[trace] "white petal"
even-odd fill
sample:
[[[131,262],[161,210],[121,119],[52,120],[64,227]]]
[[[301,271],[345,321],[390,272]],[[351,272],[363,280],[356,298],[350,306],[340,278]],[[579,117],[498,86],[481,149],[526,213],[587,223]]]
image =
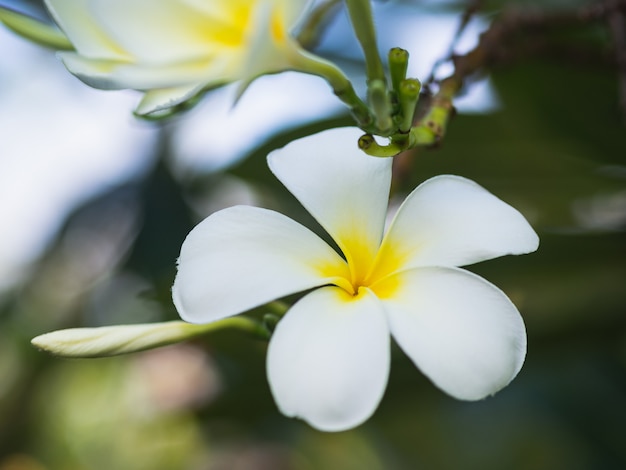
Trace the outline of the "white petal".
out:
[[[206,0],[175,0],[192,8],[202,13],[207,16],[213,17],[223,21],[227,21],[231,15],[230,13],[233,9],[233,5],[237,8],[241,8],[246,5],[250,6],[250,0],[243,0],[211,1],[207,2]]]
[[[458,176],[443,175],[427,180],[409,195],[399,210],[386,235],[380,256],[399,258],[404,269],[419,266],[462,266],[509,254],[521,254],[535,251],[538,246],[538,237],[521,213],[496,197],[474,182]]]
[[[89,59],[72,52],[57,54],[61,59],[68,70],[70,72],[86,84],[95,88],[106,90],[115,90],[127,88],[131,88],[126,83],[121,83],[113,77],[116,69],[121,63],[116,60]]]
[[[145,93],[135,112],[140,115],[145,115],[170,108],[179,104],[193,97],[203,89],[203,85],[192,84],[178,87],[150,90]]]
[[[93,13],[107,34],[133,55],[138,62],[157,64],[198,59],[214,52],[210,39],[214,30],[217,26],[201,11],[184,2],[169,0],[91,0]]]
[[[272,152],[268,157],[268,164],[273,172],[335,240],[350,262],[358,271],[365,270],[365,265],[369,265],[379,246],[382,235],[390,188],[392,159],[371,157],[360,151],[357,142],[363,133],[359,128],[334,128],[291,142],[283,148]]]
[[[290,30],[305,17],[308,12],[312,9],[315,2],[314,0],[272,0],[275,11],[279,10],[282,19],[288,30]]]
[[[68,70],[88,85],[102,89],[128,89],[145,90],[186,86],[208,85],[215,82],[222,83],[229,81],[231,77],[228,64],[221,60],[210,60],[182,63],[169,66],[147,66],[139,64],[97,59],[89,59],[72,52],[59,54]]]
[[[57,23],[66,34],[79,53],[87,57],[111,60],[122,60],[131,58],[130,54],[126,51],[108,35],[104,32],[96,17],[91,10],[92,0],[45,0],[46,6]]]
[[[173,288],[173,300],[182,318],[193,323],[208,323],[261,305],[277,298],[331,282],[338,275],[345,275],[345,261],[321,239],[304,227],[279,213],[254,207],[236,206],[214,213],[193,229],[182,245],[177,274]]]
[[[267,359],[268,378],[273,395],[281,412],[290,417],[300,417],[316,428],[326,431],[341,431],[357,426],[372,415],[384,394],[389,372],[389,338],[387,322],[380,302],[370,292],[364,292],[356,298],[335,287],[325,287],[314,291],[295,304],[278,325],[270,341]]]
[[[496,392],[505,386],[517,375],[524,361],[526,350],[526,335],[523,321],[516,308],[501,290],[476,275],[458,268],[418,268],[395,275],[398,284],[394,293],[383,300],[388,315],[392,334],[400,346],[420,370],[440,388],[455,398],[466,400],[478,400]]]
[[[247,53],[241,73],[241,81],[238,91],[238,98],[242,95],[253,80],[264,74],[299,69],[297,57],[305,53],[291,34],[299,18],[304,16],[305,10],[309,10],[312,3],[305,0],[269,0],[265,2],[258,2],[258,6],[251,17],[251,24],[247,36]]]
[[[289,50],[283,45],[292,45],[293,41],[286,37],[287,29],[281,18],[274,18],[273,15],[281,13],[272,11],[272,6],[269,2],[265,2],[256,9],[253,19],[253,24],[248,32],[248,47],[244,65],[241,71],[241,77],[243,81],[239,86],[238,97],[242,95],[253,80],[264,73],[280,71],[289,68]],[[275,38],[271,31],[275,31],[280,36]]]

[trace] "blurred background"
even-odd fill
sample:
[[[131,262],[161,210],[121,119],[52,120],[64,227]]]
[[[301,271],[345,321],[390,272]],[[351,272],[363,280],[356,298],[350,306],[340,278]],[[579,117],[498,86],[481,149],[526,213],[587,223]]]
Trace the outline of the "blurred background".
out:
[[[456,103],[458,110],[441,145],[397,157],[393,198],[400,199],[427,177],[448,172],[471,178],[524,213],[541,237],[541,248],[532,255],[495,260],[469,267],[503,289],[519,307],[528,328],[528,355],[524,368],[511,385],[493,397],[477,403],[458,402],[437,390],[394,345],[390,382],[381,406],[367,423],[351,431],[326,435],[278,413],[265,378],[265,343],[236,332],[218,332],[205,339],[128,356],[93,360],[60,360],[34,350],[30,338],[60,328],[160,321],[178,318],[169,295],[180,245],[191,228],[214,210],[241,203],[273,208],[309,225],[312,219],[266,169],[266,153],[297,137],[350,121],[323,81],[290,72],[257,80],[234,108],[232,86],[210,93],[193,110],[164,122],[142,122],[131,115],[139,94],[92,90],[67,73],[51,51],[35,46],[0,27],[0,446],[0,470],[339,469],[626,469],[626,124],[618,90],[621,83],[615,53],[626,24],[623,14],[611,28],[608,21],[579,21],[519,34],[505,45],[503,59],[470,82]],[[374,3],[382,52],[399,45],[412,52],[410,75],[426,80],[436,60],[445,57],[467,2],[406,0]],[[590,3],[571,0],[483,1],[454,48],[461,55],[476,45],[479,33],[504,11],[537,12],[573,11]],[[363,90],[362,62],[344,13],[339,10],[316,49],[342,66]],[[44,18],[39,2],[0,1],[4,5]],[[437,71],[441,78],[452,70],[446,62]]]

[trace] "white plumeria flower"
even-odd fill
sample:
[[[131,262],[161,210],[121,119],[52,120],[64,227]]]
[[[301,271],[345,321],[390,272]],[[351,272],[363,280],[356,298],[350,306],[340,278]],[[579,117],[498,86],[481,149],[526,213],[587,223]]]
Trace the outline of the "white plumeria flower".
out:
[[[309,0],[44,0],[55,20],[75,47],[77,52],[66,52],[59,54],[69,71],[91,86],[104,89],[134,89],[146,92],[137,109],[138,114],[146,114],[166,109],[189,99],[204,89],[243,79],[244,86],[259,75],[297,68],[297,62],[318,60],[300,48],[290,32],[307,9]]]
[[[200,323],[212,322],[290,294],[316,288],[299,300],[278,324],[269,343],[267,362],[268,380],[277,405],[286,416],[298,416],[320,430],[341,431],[362,423],[374,412],[385,391],[390,365],[390,333],[419,369],[444,391],[461,400],[479,400],[501,389],[514,378],[522,366],[526,351],[525,326],[516,308],[502,291],[473,273],[457,267],[505,255],[533,252],[538,246],[538,236],[520,213],[472,181],[456,176],[438,176],[423,183],[408,196],[384,235],[384,225],[390,188],[392,159],[372,158],[361,153],[354,144],[362,132],[352,127],[326,131],[291,143],[267,157],[271,170],[328,232],[343,253],[343,257],[311,231],[285,216],[263,208],[236,206],[214,213],[192,230],[182,246],[178,273],[173,288],[174,302],[183,320]]]

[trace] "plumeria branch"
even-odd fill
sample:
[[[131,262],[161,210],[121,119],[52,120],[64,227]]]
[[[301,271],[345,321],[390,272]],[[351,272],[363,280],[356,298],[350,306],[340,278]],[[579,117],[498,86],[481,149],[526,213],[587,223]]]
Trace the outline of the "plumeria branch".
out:
[[[471,2],[461,18],[458,30],[451,43],[449,56],[437,62],[426,84],[419,115],[413,116],[417,105],[416,89],[419,97],[420,84],[415,80],[407,80],[405,76],[409,53],[397,48],[391,50],[388,57],[391,86],[391,107],[385,107],[385,82],[379,78],[374,33],[371,27],[371,10],[362,8],[361,0],[346,0],[354,28],[365,53],[368,73],[368,98],[376,124],[370,128],[359,126],[367,132],[359,141],[359,147],[367,154],[380,157],[391,157],[411,148],[438,145],[444,137],[450,120],[454,114],[453,99],[462,89],[467,79],[475,74],[496,64],[510,61],[515,52],[528,50],[527,33],[533,33],[536,42],[541,33],[565,26],[584,24],[606,20],[614,41],[615,59],[619,75],[620,105],[626,117],[626,0],[607,0],[576,9],[545,12],[511,10],[492,23],[491,27],[481,35],[478,46],[464,55],[455,55],[453,51],[460,35],[471,18],[479,9],[482,2],[477,0]],[[441,80],[435,80],[435,69],[448,60],[454,65],[454,73]],[[374,139],[375,135],[387,137],[389,141],[385,146]],[[392,127],[384,118],[390,110],[394,122]],[[530,50],[535,56],[542,51]]]
[[[441,82],[441,86],[446,85],[448,89],[443,94],[449,93],[453,89],[459,90],[465,79],[483,68],[500,63],[509,61],[512,55],[510,51],[518,46],[515,39],[528,37],[525,33],[537,34],[560,27],[583,24],[607,19],[618,12],[626,12],[626,0],[609,0],[578,9],[554,12],[524,12],[516,10],[510,10],[492,23],[491,27],[480,36],[479,43],[474,49],[463,55],[451,55],[448,59],[452,61],[455,69],[454,73]]]
[[[438,89],[432,98],[423,116],[418,121],[412,131],[416,138],[415,145],[434,145],[439,143],[444,136],[448,122],[455,111],[451,100],[462,88],[467,78],[488,67],[511,60],[512,52],[520,44],[514,39],[527,37],[532,32],[535,36],[540,32],[563,26],[584,24],[597,21],[610,20],[620,16],[623,20],[626,10],[626,0],[607,0],[577,9],[553,12],[523,12],[516,10],[509,11],[492,23],[491,27],[480,36],[479,43],[474,49],[463,55],[451,55],[448,59],[454,64],[454,73],[435,84],[433,72],[426,86],[436,85]],[[621,65],[623,95],[621,99],[626,116],[626,65]],[[626,64],[618,37],[616,41],[616,63]],[[464,18],[474,13],[476,5],[473,3]],[[461,23],[466,24],[467,20]]]
[[[324,77],[331,85],[337,96],[349,106],[358,126],[366,132],[359,141],[359,147],[367,154],[379,157],[392,157],[408,149],[421,145],[432,145],[443,135],[452,106],[451,101],[454,92],[449,98],[441,97],[433,102],[425,121],[413,128],[414,116],[422,84],[416,79],[406,77],[408,67],[409,53],[401,48],[392,48],[388,55],[388,77],[378,52],[376,34],[370,2],[363,0],[346,0],[345,3],[357,38],[363,50],[365,58],[368,90],[367,97],[369,106],[364,104],[356,95],[351,85],[338,69],[321,70],[319,62],[307,64],[305,59],[301,65],[304,70],[310,65],[312,70],[307,71]],[[306,34],[302,34],[305,47],[310,38],[314,38],[311,32],[314,27],[324,24],[325,18],[334,12],[335,2],[329,1],[316,10],[305,27]],[[382,145],[375,140],[375,135],[388,138],[388,144]],[[387,88],[390,81],[391,89]]]

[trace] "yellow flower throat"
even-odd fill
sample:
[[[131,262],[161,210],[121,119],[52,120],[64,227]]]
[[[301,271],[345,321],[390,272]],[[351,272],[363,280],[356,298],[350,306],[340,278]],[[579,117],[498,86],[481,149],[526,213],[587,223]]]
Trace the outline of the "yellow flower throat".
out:
[[[332,278],[332,283],[341,288],[352,296],[357,297],[363,294],[364,289],[368,289],[380,298],[387,298],[393,295],[399,285],[399,277],[394,275],[403,264],[404,257],[396,250],[391,249],[389,244],[383,243],[377,252],[373,253],[363,244],[352,241],[344,250],[346,260],[340,265],[327,266],[324,270],[325,275]]]

